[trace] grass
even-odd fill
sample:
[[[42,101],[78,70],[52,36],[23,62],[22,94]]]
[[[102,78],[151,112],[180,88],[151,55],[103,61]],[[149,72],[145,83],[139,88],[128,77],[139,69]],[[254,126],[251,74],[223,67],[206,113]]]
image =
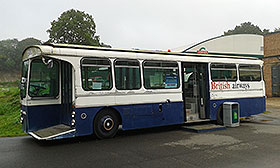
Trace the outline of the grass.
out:
[[[20,103],[19,90],[17,87],[17,83],[19,82],[0,82],[0,137],[6,137],[19,136],[26,135],[22,130],[20,122]]]

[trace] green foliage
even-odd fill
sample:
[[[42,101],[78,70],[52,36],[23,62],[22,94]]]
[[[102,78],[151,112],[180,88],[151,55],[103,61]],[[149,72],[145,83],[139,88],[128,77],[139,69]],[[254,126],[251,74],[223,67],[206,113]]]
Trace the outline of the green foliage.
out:
[[[28,38],[21,41],[19,41],[16,39],[12,39],[4,40],[0,41],[0,72],[19,72],[21,68],[21,57],[23,52],[25,48],[31,45],[41,44],[42,43],[38,40],[33,38]]]
[[[7,39],[9,40],[4,40],[0,41],[0,71],[9,71],[14,69],[16,65],[16,63],[15,61],[17,57],[16,54],[16,47],[18,43],[18,40],[16,39]]]
[[[7,136],[15,136],[26,135],[22,132],[20,121],[19,123],[20,117],[20,104],[19,89],[13,86],[18,82],[9,83],[5,82],[7,83],[0,83],[0,137]]]
[[[245,23],[241,23],[241,24],[236,26],[233,30],[229,30],[226,32],[224,32],[224,35],[243,34],[251,34],[264,35],[269,33],[269,30],[267,29],[261,30],[258,26],[253,24],[250,22],[243,22]]]
[[[95,29],[96,27],[92,16],[81,11],[72,9],[62,13],[58,20],[54,20],[51,24],[51,28],[46,31],[49,33],[49,42],[59,43],[74,44],[80,44],[87,45],[100,46],[99,38],[100,37],[95,35],[96,31]]]

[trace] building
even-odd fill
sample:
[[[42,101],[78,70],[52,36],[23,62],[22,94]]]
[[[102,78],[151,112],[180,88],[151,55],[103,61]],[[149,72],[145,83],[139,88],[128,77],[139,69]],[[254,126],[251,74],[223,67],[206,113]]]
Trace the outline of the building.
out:
[[[246,34],[235,34],[237,35],[220,36],[203,41],[199,43],[193,45],[185,46],[173,49],[172,51],[179,52],[192,53],[213,54],[221,55],[238,56],[244,56],[262,58],[264,57],[263,37],[262,35]]]
[[[264,60],[264,65],[263,70],[266,89],[266,96],[271,97],[280,96],[280,32],[274,33],[264,36],[260,35],[248,34],[240,34],[225,36],[221,36],[217,37],[195,44],[187,46],[180,47],[172,50],[179,52],[192,53],[211,54],[235,56],[241,56],[256,57]]]
[[[265,36],[264,37],[264,76],[266,87],[266,93],[267,97],[279,97],[280,95],[280,32],[276,32],[278,33],[272,33]]]

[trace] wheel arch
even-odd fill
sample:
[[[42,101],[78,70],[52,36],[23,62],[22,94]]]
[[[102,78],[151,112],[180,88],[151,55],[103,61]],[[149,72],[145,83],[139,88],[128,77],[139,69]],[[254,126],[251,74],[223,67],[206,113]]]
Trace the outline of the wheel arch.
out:
[[[122,119],[120,114],[115,108],[109,107],[104,107],[98,111],[94,117],[92,122],[93,124],[93,134],[99,139],[105,139],[114,137],[118,131],[119,125],[123,124],[122,123]]]
[[[216,120],[217,124],[222,125],[223,125],[223,103],[221,103],[218,108],[217,112],[216,113]]]
[[[99,110],[96,114],[93,119],[93,123],[95,119],[97,115],[97,114],[103,111],[109,111],[114,112],[118,117],[120,126],[122,123],[122,117],[119,111],[113,107],[109,107],[111,106],[107,107],[104,107]]]

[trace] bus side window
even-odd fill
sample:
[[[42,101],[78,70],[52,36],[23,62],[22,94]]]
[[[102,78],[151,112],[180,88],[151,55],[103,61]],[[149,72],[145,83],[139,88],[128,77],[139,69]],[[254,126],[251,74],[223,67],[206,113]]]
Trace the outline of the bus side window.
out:
[[[144,87],[147,89],[166,89],[179,88],[179,70],[177,62],[173,62],[155,61],[146,61],[143,63],[144,73]]]
[[[237,72],[236,65],[234,64],[224,64],[219,63],[215,64],[211,64],[211,80],[214,81],[236,81],[237,79]]]
[[[81,69],[82,73],[82,85],[83,89],[87,91],[94,90],[110,90],[112,87],[112,81],[111,66],[110,61],[109,59],[95,58],[84,58],[82,61],[82,65]]]
[[[115,62],[115,72],[116,88],[120,90],[128,90],[139,89],[141,88],[140,71],[140,65],[138,61],[136,60],[125,60],[117,59]]]
[[[239,65],[239,71],[240,81],[261,81],[261,67],[258,65]]]

